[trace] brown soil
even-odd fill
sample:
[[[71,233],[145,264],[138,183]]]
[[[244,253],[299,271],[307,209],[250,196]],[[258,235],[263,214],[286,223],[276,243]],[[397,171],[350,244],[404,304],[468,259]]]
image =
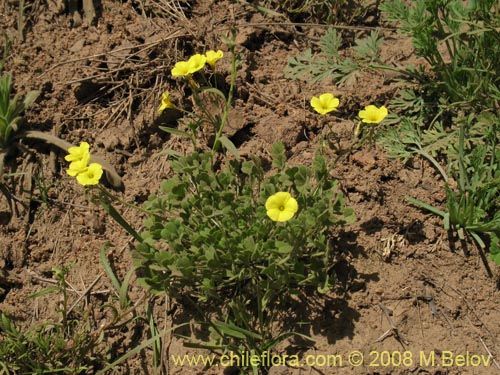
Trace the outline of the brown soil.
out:
[[[330,90],[341,97],[341,106],[330,126],[342,146],[350,143],[357,111],[368,103],[386,104],[397,88],[391,79],[378,72],[364,72],[340,88],[332,82],[313,84],[285,79],[283,71],[288,58],[310,46],[315,47],[325,28],[317,26],[293,26],[278,16],[263,15],[250,6],[224,0],[184,2],[96,0],[96,19],[90,25],[59,9],[55,1],[27,0],[22,40],[18,34],[18,1],[3,1],[0,16],[2,31],[13,41],[4,70],[13,72],[16,92],[41,89],[41,96],[26,115],[32,128],[46,131],[76,144],[87,140],[95,151],[113,164],[123,178],[125,191],[117,194],[125,201],[140,205],[159,188],[160,181],[170,173],[164,151],[173,148],[181,151],[183,144],[157,128],[171,119],[156,114],[162,92],[168,89],[178,104],[184,98],[183,88],[169,76],[175,62],[197,52],[220,48],[227,52],[222,38],[236,25],[238,46],[243,64],[238,73],[236,97],[227,132],[243,155],[254,154],[268,158],[271,144],[280,139],[286,144],[291,164],[310,163],[318,144],[318,137],[329,129],[307,104],[311,96]],[[443,353],[489,355],[500,361],[499,271],[493,267],[494,278],[488,277],[474,246],[467,258],[458,242],[454,252],[440,220],[410,205],[404,198],[409,195],[443,208],[444,200],[443,185],[437,173],[422,160],[412,160],[406,165],[388,158],[380,149],[366,147],[339,162],[330,175],[340,180],[350,206],[354,207],[358,221],[338,233],[337,248],[345,260],[336,266],[340,289],[313,307],[302,331],[316,340],[312,347],[293,339],[281,345],[279,353],[297,353],[303,359],[310,354],[340,354],[344,359],[340,367],[273,367],[272,374],[488,374],[500,372],[499,366],[439,366]],[[32,187],[34,199],[47,191],[46,201],[29,201],[28,174],[15,190],[27,207],[18,204],[18,213],[12,217],[3,197],[0,204],[0,309],[22,327],[58,318],[59,297],[52,293],[35,299],[28,296],[51,285],[52,268],[73,264],[68,278],[72,303],[86,290],[88,295],[79,302],[79,310],[92,311],[95,328],[109,320],[102,306],[117,296],[100,260],[100,248],[108,241],[115,245],[107,249],[110,262],[121,280],[132,266],[130,256],[133,239],[96,204],[90,203],[80,187],[64,173],[64,158],[46,145],[30,143],[26,146],[35,151],[31,160],[18,161],[20,171],[28,173],[35,155],[41,167],[31,169],[45,185],[38,183]],[[113,347],[115,358],[139,344],[148,334],[147,324],[135,328],[131,322],[104,340]],[[385,60],[403,64],[413,59],[411,43],[386,28],[382,55]],[[160,328],[189,321],[190,313],[169,307],[164,299],[148,298]],[[134,374],[153,373],[149,348],[112,372]],[[222,368],[180,367],[167,360],[166,374],[222,374]],[[170,334],[165,340],[165,355],[205,352],[184,347],[182,339]],[[414,360],[407,366],[384,366],[388,354],[408,351]],[[124,217],[139,231],[144,216],[129,208],[118,206]],[[131,279],[130,299],[139,304],[139,314],[144,314],[144,291]],[[347,362],[348,354],[356,349],[365,355],[364,366],[354,367]],[[377,26],[377,17],[368,12],[357,19],[358,26]],[[435,351],[436,367],[420,362],[420,354]],[[219,70],[227,77],[230,67],[228,58],[221,61]],[[363,35],[365,28],[352,28],[351,35]]]

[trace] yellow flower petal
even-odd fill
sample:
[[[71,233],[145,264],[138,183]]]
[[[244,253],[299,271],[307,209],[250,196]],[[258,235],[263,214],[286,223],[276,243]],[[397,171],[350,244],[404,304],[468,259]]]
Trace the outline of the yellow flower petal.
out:
[[[190,74],[190,66],[188,62],[186,61],[181,61],[176,63],[174,67],[171,71],[171,73],[173,77],[184,76],[189,76]]]
[[[290,220],[295,214],[298,210],[298,204],[296,200],[287,192],[278,192],[267,199],[265,205],[268,217],[273,221],[282,222]]]
[[[103,173],[103,170],[101,165],[97,163],[93,163],[91,164],[90,164],[85,172],[81,173],[76,176],[78,183],[85,186],[90,185],[97,185]]]
[[[290,198],[286,201],[285,206],[285,211],[290,212],[292,212],[294,215],[298,210],[298,204],[296,200],[290,196]]]
[[[89,154],[89,150],[90,146],[87,142],[82,142],[81,141],[80,146],[77,146],[69,147],[68,151],[68,155],[65,156],[65,160],[69,162],[72,162],[80,160],[87,156]]]
[[[158,109],[159,114],[161,114],[165,109],[170,108],[175,108],[175,107],[170,100],[170,96],[169,92],[164,92],[162,95],[162,101],[160,106]]]
[[[205,55],[206,59],[206,62],[213,68],[215,68],[215,65],[219,59],[220,60],[223,56],[223,52],[220,50],[216,51],[210,50],[211,51],[207,51]]]
[[[205,65],[207,60],[205,56],[200,54],[196,54],[192,56],[191,56],[187,62],[189,67],[189,73],[192,74],[202,69]]]
[[[376,106],[372,105],[367,105],[364,110],[360,110],[359,112],[359,116],[364,123],[372,123],[377,124],[381,122],[388,114],[388,109],[384,106],[377,108]]]
[[[82,159],[71,162],[68,169],[67,170],[67,174],[73,177],[77,176],[77,175],[86,171],[88,166],[88,163],[90,159],[90,154],[86,154]]]
[[[324,93],[318,97],[314,96],[311,98],[310,103],[314,110],[319,113],[323,115],[336,110],[339,104],[339,99],[334,97],[334,95],[330,93]]]

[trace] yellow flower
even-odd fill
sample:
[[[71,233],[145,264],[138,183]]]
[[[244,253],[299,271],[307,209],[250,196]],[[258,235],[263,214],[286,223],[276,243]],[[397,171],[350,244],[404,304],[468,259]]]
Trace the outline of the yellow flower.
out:
[[[77,175],[86,171],[88,166],[88,163],[90,159],[90,154],[86,153],[88,154],[84,155],[82,159],[76,160],[70,163],[69,167],[67,170],[67,174],[73,177],[77,176]]]
[[[65,160],[69,162],[73,162],[78,161],[83,159],[89,155],[89,151],[90,145],[86,142],[82,142],[81,141],[80,146],[77,146],[69,147],[68,151],[68,155],[65,156]]]
[[[216,62],[223,57],[223,52],[220,50],[216,51],[210,50],[211,51],[207,51],[205,55],[206,59],[206,61],[210,66],[213,70],[215,67]]]
[[[275,221],[282,222],[290,220],[298,210],[298,204],[296,200],[287,192],[278,192],[268,198],[265,205],[267,212],[268,217]]]
[[[379,108],[373,105],[367,105],[364,110],[359,111],[359,116],[364,123],[372,123],[377,124],[379,123],[387,116],[388,112],[387,107],[383,106]]]
[[[188,62],[186,61],[181,61],[176,63],[174,67],[171,71],[171,73],[173,77],[182,76],[188,76],[191,74],[190,70],[190,66]]]
[[[192,56],[191,56],[187,62],[189,71],[190,74],[194,73],[202,69],[205,65],[207,60],[205,56],[200,54],[196,54]]]
[[[310,101],[311,106],[313,107],[315,111],[323,115],[324,115],[332,111],[336,110],[339,104],[339,99],[334,97],[334,95],[330,93],[325,93],[316,98],[314,95]]]
[[[170,95],[167,91],[162,94],[162,98],[160,107],[158,109],[158,113],[161,114],[165,109],[170,108],[175,108],[175,106],[170,100]]]
[[[103,173],[103,170],[101,165],[97,163],[91,163],[88,167],[84,172],[78,174],[76,177],[78,183],[84,186],[91,185],[97,185]]]

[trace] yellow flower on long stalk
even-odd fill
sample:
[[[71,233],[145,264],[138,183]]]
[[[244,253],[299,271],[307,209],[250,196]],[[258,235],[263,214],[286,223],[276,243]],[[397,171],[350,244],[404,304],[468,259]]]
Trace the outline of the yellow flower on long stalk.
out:
[[[274,221],[280,222],[284,222],[290,220],[295,214],[298,210],[298,204],[296,200],[287,192],[278,192],[267,199],[265,206],[269,218]]]
[[[205,53],[206,61],[212,69],[214,69],[217,62],[219,60],[223,57],[223,52],[220,50],[216,51],[210,50]]]
[[[310,102],[311,105],[315,111],[323,115],[336,110],[339,104],[339,99],[334,97],[334,95],[330,93],[323,93],[319,97],[313,96]]]
[[[381,105],[380,109],[373,105],[367,105],[364,110],[359,111],[359,116],[363,123],[371,123],[376,124],[380,123],[388,114],[388,111],[386,107]]]
[[[175,108],[175,105],[171,102],[170,97],[170,95],[168,91],[167,91],[162,94],[162,98],[160,107],[158,109],[158,113],[161,114],[165,109],[170,108]]]
[[[207,61],[206,57],[203,55],[199,54],[195,54],[189,58],[187,62],[188,66],[189,73],[192,74],[202,69],[205,65]]]
[[[103,170],[101,165],[97,163],[91,163],[88,167],[84,172],[78,174],[76,177],[78,183],[84,186],[91,185],[97,185],[103,173]]]

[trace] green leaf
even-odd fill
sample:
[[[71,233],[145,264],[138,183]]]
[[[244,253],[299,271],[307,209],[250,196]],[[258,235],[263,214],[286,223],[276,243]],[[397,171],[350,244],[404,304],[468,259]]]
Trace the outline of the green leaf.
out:
[[[331,288],[327,281],[324,285],[318,285],[317,289],[320,294],[325,294],[329,292]]]
[[[108,247],[114,246],[109,242],[107,242],[101,246],[100,255],[101,263],[102,263],[106,273],[111,280],[114,287],[116,291],[119,291],[121,287],[121,284],[110,265],[106,256],[106,251]]]
[[[334,64],[340,57],[339,53],[339,49],[342,43],[342,38],[340,34],[338,34],[336,28],[329,28],[321,39],[320,46],[321,46],[321,50],[326,59],[329,64]]]
[[[207,88],[203,88],[203,92],[211,93],[214,94],[222,99],[223,102],[227,101],[226,100],[226,98],[222,92],[218,89],[211,87]]]
[[[290,253],[293,249],[293,246],[285,242],[281,241],[276,241],[275,243],[277,251],[278,252],[282,254],[286,254]]]
[[[238,159],[240,159],[240,157],[238,151],[236,147],[230,139],[223,135],[219,138],[219,140],[224,147],[232,154]]]
[[[96,375],[100,375],[105,374],[110,370],[116,368],[116,366],[125,361],[126,361],[142,351],[150,345],[154,344],[157,340],[162,338],[169,332],[190,324],[191,323],[183,323],[173,327],[164,329],[153,336],[149,339],[145,341],[141,342],[141,344],[133,348],[112,363],[107,365],[105,368],[96,372]]]
[[[285,148],[284,144],[280,141],[278,142],[277,142],[272,145],[271,154],[273,160],[272,163],[273,167],[277,168],[278,170],[282,170],[284,167],[286,163]]]
[[[315,176],[318,181],[324,179],[322,178],[326,178],[328,174],[328,170],[327,166],[326,161],[323,156],[319,153],[316,153],[315,157],[314,158],[312,166],[314,171]]]
[[[58,286],[51,286],[53,287],[49,287],[42,290],[33,294],[29,295],[28,298],[37,298],[42,296],[53,292],[57,292],[61,290],[62,289]]]
[[[23,102],[25,108],[29,107],[38,97],[40,95],[40,91],[30,91],[26,96]]]
[[[118,212],[108,200],[104,198],[101,193],[98,198],[105,211],[119,224],[131,235],[138,241],[142,243],[142,238],[130,225]]]
[[[432,206],[414,198],[405,195],[405,199],[417,206],[425,209],[431,212],[444,218],[445,218],[446,213]]]
[[[121,287],[119,290],[119,298],[120,308],[123,310],[127,308],[130,304],[130,300],[128,296],[128,293],[129,285],[131,277],[135,274],[136,270],[132,267],[126,274]]]
[[[500,265],[500,236],[496,234],[498,233],[492,232],[490,234],[489,232],[490,240],[491,240],[489,252],[490,258],[498,265]]]
[[[378,60],[378,51],[383,41],[383,38],[378,38],[379,34],[378,30],[372,30],[369,37],[362,39],[356,41],[356,46],[352,48],[361,58],[372,61],[374,60]]]
[[[187,132],[174,128],[162,126],[159,126],[160,129],[168,133],[175,135],[186,137],[190,137],[190,136]]]
[[[239,327],[232,323],[231,322],[227,323],[219,321],[213,321],[212,324],[222,333],[229,336],[240,339],[253,338],[258,340],[262,340],[262,336],[258,334]]]

